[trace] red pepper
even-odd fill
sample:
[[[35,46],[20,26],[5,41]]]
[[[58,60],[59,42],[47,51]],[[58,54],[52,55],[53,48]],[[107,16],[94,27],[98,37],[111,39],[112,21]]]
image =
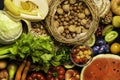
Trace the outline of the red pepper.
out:
[[[64,67],[60,66],[55,66],[57,67],[53,67],[48,70],[47,75],[47,80],[64,80],[65,78],[65,71]]]

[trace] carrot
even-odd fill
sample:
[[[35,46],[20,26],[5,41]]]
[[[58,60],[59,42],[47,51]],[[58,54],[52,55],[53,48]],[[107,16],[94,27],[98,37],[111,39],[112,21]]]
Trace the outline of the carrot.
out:
[[[22,74],[21,80],[26,80],[26,77],[31,64],[30,60],[29,62],[28,60]]]
[[[15,76],[15,80],[20,80],[21,79],[21,75],[24,68],[26,64],[26,60],[25,59],[19,67],[17,71]]]

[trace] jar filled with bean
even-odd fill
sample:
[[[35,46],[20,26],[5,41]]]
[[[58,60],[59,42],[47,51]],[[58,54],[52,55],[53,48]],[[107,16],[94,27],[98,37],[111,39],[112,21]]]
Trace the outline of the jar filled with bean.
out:
[[[64,1],[60,4],[58,5],[54,18],[54,25],[56,28],[58,33],[62,35],[65,38],[69,39],[73,39],[80,35],[82,33],[86,33],[89,29],[90,26],[89,26],[92,21],[92,16],[90,11],[87,5],[83,2],[79,0],[66,0]]]

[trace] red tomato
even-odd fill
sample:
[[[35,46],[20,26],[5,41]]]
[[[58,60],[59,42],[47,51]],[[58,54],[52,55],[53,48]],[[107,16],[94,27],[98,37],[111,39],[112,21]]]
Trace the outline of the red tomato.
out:
[[[65,71],[64,67],[60,66],[55,66],[57,67],[50,68],[47,73],[47,80],[64,80],[65,78]]]

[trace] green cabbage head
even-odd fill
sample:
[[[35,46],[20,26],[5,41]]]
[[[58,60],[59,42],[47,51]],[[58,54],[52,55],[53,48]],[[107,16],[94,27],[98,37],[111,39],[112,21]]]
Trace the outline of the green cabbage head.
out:
[[[8,44],[13,42],[19,38],[22,32],[22,23],[19,21],[14,21],[6,15],[4,11],[2,10],[0,10],[0,43],[3,44]]]

